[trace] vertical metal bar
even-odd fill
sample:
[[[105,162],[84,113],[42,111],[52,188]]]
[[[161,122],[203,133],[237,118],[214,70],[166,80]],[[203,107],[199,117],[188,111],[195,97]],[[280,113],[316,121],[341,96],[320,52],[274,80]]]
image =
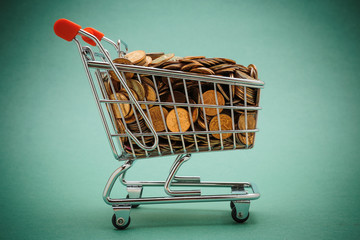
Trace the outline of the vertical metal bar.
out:
[[[151,123],[153,124],[153,121],[152,121],[148,106],[147,104],[144,104],[149,118]],[[137,77],[142,86],[143,86],[141,78],[139,74],[137,72]],[[159,155],[161,155],[160,149],[158,144],[158,146],[157,147]],[[147,101],[146,96],[145,94],[144,101]],[[146,151],[147,158],[149,156],[148,152]],[[145,142],[144,143],[145,145]]]
[[[206,114],[205,107],[203,107],[204,122],[207,134],[208,150],[211,151],[210,137],[209,137],[207,120],[206,118]],[[202,93],[202,89],[200,81],[198,81],[200,95],[201,101],[201,102],[204,106],[203,94]]]
[[[134,114],[135,118],[135,120],[137,124],[139,131],[140,135],[141,134],[143,133],[140,125],[139,119],[137,115],[136,109],[133,105],[132,103],[131,106],[133,109]],[[141,135],[141,138],[144,145],[146,145],[145,140],[143,135]],[[146,156],[148,157],[148,151],[144,149],[145,151]],[[126,79],[125,76],[126,75],[122,72],[124,79]]]
[[[186,98],[187,104],[191,103],[189,101],[188,91],[187,88],[186,81],[187,80],[183,79],[182,78],[184,86],[184,90]],[[195,129],[193,121],[193,117],[192,113],[191,108],[192,107],[188,106],[188,109],[190,117],[191,126],[193,131],[195,131]],[[193,134],[194,139],[195,143],[196,151],[199,151],[199,148],[198,147],[196,134]]]
[[[168,131],[168,130],[165,117],[163,111],[162,106],[163,108],[163,105],[159,105],[161,114],[162,115],[162,119],[165,127],[166,133],[170,133]],[[154,84],[157,97],[159,103],[161,102],[160,99],[159,93],[158,91],[158,87],[156,82],[155,77],[156,76],[152,75],[152,79]],[[174,151],[173,150],[171,141],[169,135],[167,134],[167,138],[168,140],[171,153],[174,154]]]
[[[120,113],[124,128],[128,130],[129,132],[127,125],[126,120],[119,103],[116,104],[116,105]],[[107,70],[107,73],[111,89],[114,96],[115,100],[120,100],[117,97],[115,88],[114,87],[112,80],[111,82],[111,77]],[[128,140],[132,151],[133,157],[136,158],[136,154],[135,154],[131,140],[131,139],[128,135]],[[123,74],[121,71],[120,74]],[[121,85],[120,86],[121,88]],[[126,133],[126,130],[125,131]]]
[[[219,132],[221,132],[221,121],[220,117],[219,108],[220,107],[218,103],[217,94],[216,82],[215,84],[214,82],[214,87],[215,101],[217,106],[216,109],[217,113],[218,121]],[[221,146],[221,150],[223,150],[224,149],[223,144],[223,138],[221,133],[219,133]]]
[[[247,113],[247,109],[246,107],[244,112],[245,114],[245,127],[246,133],[245,131],[246,139],[246,148],[250,147],[248,145],[248,131],[247,116],[248,116]],[[244,92],[244,102],[245,102],[244,106],[247,107],[247,95],[246,97],[247,93],[246,88],[247,87],[243,86]]]
[[[180,132],[184,132],[181,127],[180,120],[178,115],[177,108],[175,105],[174,108],[176,116],[178,123],[179,130]],[[171,95],[173,100],[173,103],[175,103],[175,99],[173,91],[171,82],[169,77],[167,77],[168,82],[170,90]],[[185,153],[187,152],[186,147],[184,141],[183,135],[180,135],[181,137],[183,148]]]
[[[127,129],[128,129],[125,117],[123,112],[122,111],[119,103],[117,103],[118,108],[121,116],[122,122],[123,120],[123,124],[126,130]],[[129,136],[128,135],[128,139],[131,150],[134,159],[136,156],[132,142],[132,138]],[[112,82],[112,81],[110,81],[110,85],[113,93],[116,100],[118,100],[116,95],[116,91]],[[108,78],[111,80],[111,77],[107,70]],[[124,74],[123,72],[119,72],[124,78],[125,78]],[[119,82],[121,89],[122,85],[121,82]],[[128,131],[130,131],[129,129]]]
[[[260,91],[261,91],[258,87],[256,90],[256,91],[257,96],[256,101],[257,104],[260,98]],[[256,122],[255,128],[257,128],[258,119],[258,115],[259,111],[257,110],[256,109],[256,113],[255,124]],[[254,132],[253,144],[255,143],[255,139],[257,134]]]
[[[234,86],[229,84],[229,92],[230,98],[229,96],[230,101],[230,105],[233,106],[233,99],[232,86]],[[235,129],[234,116],[234,112],[233,108],[231,108],[231,112],[232,124],[233,132]],[[233,149],[236,149],[236,135],[237,134],[233,133],[233,141],[234,145]]]

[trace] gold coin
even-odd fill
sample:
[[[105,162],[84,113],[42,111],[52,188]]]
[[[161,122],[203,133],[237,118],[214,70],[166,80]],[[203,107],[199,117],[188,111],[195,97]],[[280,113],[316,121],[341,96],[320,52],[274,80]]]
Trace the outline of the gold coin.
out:
[[[172,141],[180,141],[178,142],[173,142],[172,147],[174,148],[178,148],[176,149],[182,148],[182,144],[181,146],[182,143],[180,142],[181,140],[181,136],[179,135],[171,135],[169,136]]]
[[[130,115],[129,113],[129,115],[126,119],[125,117],[125,121],[128,125],[129,124],[136,122],[136,117],[133,111],[133,114]],[[137,116],[139,121],[143,119],[142,115],[140,113],[136,112]]]
[[[205,115],[207,114],[204,115],[202,111],[200,114],[200,117],[205,124],[205,119],[207,124],[208,123],[209,123],[212,117],[210,116]]]
[[[132,65],[133,64],[129,59],[123,58],[117,58],[113,60],[113,63],[120,64]],[[120,81],[117,77],[114,71],[110,70],[109,69],[109,73],[111,77],[112,78],[117,81],[120,82]],[[132,78],[134,74],[135,73],[129,72],[124,72],[125,76],[125,78]],[[120,74],[121,76],[121,73]]]
[[[202,135],[198,134],[196,135],[197,139],[199,139],[203,141],[207,141],[207,135],[205,134],[200,134]]]
[[[145,65],[147,60],[146,61],[146,56],[142,61],[136,64],[136,65],[140,66],[144,66]]]
[[[104,81],[104,84],[105,90],[109,97],[112,93],[113,94],[109,81]]]
[[[168,93],[167,98],[166,96],[165,102],[169,102],[174,103],[172,102],[179,103],[186,103],[186,98],[185,94],[179,91],[174,91],[173,94],[175,99],[174,101],[171,93]],[[166,107],[173,108],[173,106],[172,106],[168,106]]]
[[[240,142],[246,145],[246,139],[248,140],[248,145],[252,145],[254,143],[254,139],[255,133],[251,132],[252,133],[248,133],[248,138],[246,138],[247,137],[241,134],[238,134],[236,135],[238,140],[240,140]]]
[[[252,130],[256,128],[256,113],[254,112],[247,112],[247,128],[248,130]],[[238,122],[238,126],[240,130],[246,130],[245,119],[245,113],[244,113],[240,115]],[[245,133],[242,133],[242,135],[245,135]]]
[[[134,113],[135,120],[131,123],[127,123],[128,128],[133,132],[139,132],[137,133],[148,131],[148,128],[143,118],[139,118],[142,116],[137,112],[138,121],[136,121],[136,117]]]
[[[216,71],[227,68],[233,67],[233,65],[225,63],[226,64],[221,64],[210,67],[211,70]]]
[[[204,56],[188,56],[184,57],[184,59],[193,60],[207,58]]]
[[[181,130],[181,132],[184,132],[188,130],[191,124],[190,121],[189,113],[184,109],[178,107],[178,108],[171,110],[167,116],[166,121],[168,129],[173,132],[180,132],[179,125],[176,114],[175,110],[177,110],[177,114],[179,118]]]
[[[237,64],[233,66],[237,68],[238,71],[239,69],[241,72],[248,73],[250,72],[248,68],[240,64]]]
[[[153,60],[165,54],[163,53],[165,52],[155,52],[153,53],[147,53],[146,55],[152,58],[152,60]]]
[[[252,80],[256,80],[247,74],[239,70],[235,70],[235,78],[247,79]]]
[[[206,127],[205,122],[202,118],[198,118],[197,121],[197,122],[199,126],[200,127],[205,130],[206,130]]]
[[[165,54],[157,58],[152,61],[152,64],[157,64],[162,63],[166,61],[167,61],[173,57],[174,57],[174,53],[167,53],[169,54]]]
[[[112,81],[112,82],[114,89],[115,92],[119,90],[119,82],[115,81],[110,80],[109,82],[109,80],[105,81],[104,80],[104,84],[106,92],[108,95],[109,97],[111,94],[115,94],[114,93],[111,86],[110,81],[111,81]]]
[[[154,128],[156,132],[161,132],[165,130],[165,125],[162,116],[160,106],[155,106],[151,108],[150,107],[149,111],[152,123]],[[162,108],[163,115],[165,120],[168,114],[168,111],[164,108]]]
[[[235,86],[233,85],[225,85],[217,84],[217,86],[220,92],[223,94],[224,98],[228,101],[230,101],[230,92],[229,88],[231,87],[231,94],[232,94],[231,98],[233,98],[235,94]]]
[[[183,66],[182,66],[180,70],[183,71],[189,71],[193,68],[199,67],[203,67],[204,66],[200,63],[196,62],[192,62],[187,64]]]
[[[220,64],[218,63],[220,62],[215,59],[209,58],[204,58],[206,59],[202,59],[196,60],[196,61],[202,64],[207,67],[211,67],[212,66]]]
[[[145,61],[144,67],[145,65],[146,67],[149,66],[150,63],[151,65],[152,59],[150,56],[146,56]]]
[[[199,89],[199,83],[194,83],[194,87],[193,89],[189,89],[188,91],[189,95],[190,98],[194,99],[196,103],[201,104],[202,104],[201,99],[201,97]]]
[[[148,101],[155,102],[157,98],[156,97],[156,93],[154,89],[150,86],[149,85],[144,83],[143,85],[145,92],[146,101]],[[144,104],[141,105],[142,109],[146,109],[146,105]],[[149,108],[153,106],[154,105],[148,105]]]
[[[121,118],[121,114],[120,111],[124,114],[122,115],[125,117],[129,114],[130,110],[130,104],[125,103],[121,103],[117,104],[113,103],[111,104],[114,114],[115,118]],[[127,101],[128,100],[126,96],[120,93],[116,93],[116,99],[113,93],[112,95],[111,93],[110,98],[112,100],[116,100],[117,97],[117,100],[123,100]],[[120,106],[120,110],[119,111],[119,107],[117,106]]]
[[[178,62],[188,64],[190,63],[194,63],[197,62],[197,61],[189,59],[183,58],[182,58],[178,60],[180,61]]]
[[[172,63],[174,64],[170,64],[164,67],[163,68],[163,69],[174,70],[180,70],[183,65],[184,64],[178,63]]]
[[[246,91],[246,102],[252,105],[255,105],[255,92],[251,93],[250,89],[249,91],[247,90],[251,88],[247,88]],[[236,86],[235,91],[236,96],[237,96],[241,99],[245,101],[244,92],[244,87],[242,86]]]
[[[232,73],[237,69],[233,68],[229,67],[231,68],[226,68],[219,70],[218,70],[214,72],[218,75],[227,75]]]
[[[218,106],[222,106],[225,104],[225,100],[221,93],[217,91],[216,92],[216,98],[215,95],[215,91],[213,90],[209,90],[204,93],[203,94],[203,100],[205,105],[217,105],[218,102]],[[219,110],[219,113],[221,113],[223,109],[222,108],[205,108],[205,111],[206,115],[213,116],[215,116],[217,113],[217,109]],[[216,104],[216,100],[217,98],[217,102]]]
[[[232,130],[232,118],[229,116],[225,114],[220,114],[218,119],[218,117],[217,116],[213,117],[209,125],[210,131],[219,131],[219,120],[220,117],[220,123],[221,131],[226,130]],[[232,133],[223,133],[222,136],[223,140],[224,139],[231,137]],[[212,136],[216,138],[216,139],[220,139],[220,134],[212,134]]]
[[[132,105],[130,105],[131,108],[125,119],[131,118],[133,116],[134,112],[134,107],[133,109]],[[129,95],[126,91],[125,89],[120,89],[119,92],[120,93],[124,95],[129,99]],[[136,92],[132,89],[130,89],[131,92],[137,101],[139,100],[137,95]]]
[[[172,57],[169,61],[178,61],[184,58],[177,56]]]
[[[228,63],[232,64],[236,64],[236,61],[235,61],[231,59],[223,58],[219,58],[222,60]]]
[[[144,83],[152,87],[153,88],[155,88],[154,82],[149,78],[145,76],[141,76],[141,80],[144,85]]]
[[[185,141],[190,143],[194,143],[195,141],[194,135],[185,135],[183,136]]]
[[[117,119],[115,120],[116,122],[116,127],[119,135],[120,134],[126,133],[124,125],[121,119]],[[123,141],[123,143],[127,141],[127,137],[119,137],[121,141],[122,143]]]
[[[143,101],[145,97],[145,90],[141,83],[138,81],[134,79],[129,79],[125,82],[127,82],[128,87],[134,90],[138,96],[138,100],[141,101]]]
[[[199,109],[196,107],[191,107],[192,120],[194,123],[197,121],[199,113]],[[194,100],[192,99],[191,99],[188,101],[192,104],[196,104]]]
[[[252,71],[250,71],[250,76],[251,76],[256,79],[258,79],[258,72],[256,66],[253,64],[249,64],[248,67],[248,69],[252,69],[254,73],[253,77],[251,74]]]
[[[210,69],[205,67],[201,67],[197,68],[193,68],[189,71],[192,72],[204,74],[212,75],[216,74]]]
[[[146,56],[146,53],[142,50],[137,50],[132,52],[131,52],[125,55],[125,58],[129,59],[133,64],[137,64],[144,60]]]

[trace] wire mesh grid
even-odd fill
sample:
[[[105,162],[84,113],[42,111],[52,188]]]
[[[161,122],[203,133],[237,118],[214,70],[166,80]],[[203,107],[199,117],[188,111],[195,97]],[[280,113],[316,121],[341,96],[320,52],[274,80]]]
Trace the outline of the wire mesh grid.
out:
[[[83,47],[83,53],[90,70],[91,76],[89,80],[95,91],[96,99],[101,106],[105,119],[103,119],[105,127],[109,129],[108,136],[111,145],[116,147],[114,151],[115,157],[120,160],[125,160],[188,153],[242,149],[252,148],[254,144],[257,121],[259,106],[260,90],[263,86],[262,82],[254,80],[246,80],[233,77],[207,76],[176,71],[137,66],[130,66],[116,63],[117,68],[144,112],[159,138],[158,144],[154,150],[144,150],[139,143],[148,146],[154,143],[155,137],[145,120],[129,98],[129,94],[121,83],[112,77],[112,71],[102,54],[96,53],[89,47]]]

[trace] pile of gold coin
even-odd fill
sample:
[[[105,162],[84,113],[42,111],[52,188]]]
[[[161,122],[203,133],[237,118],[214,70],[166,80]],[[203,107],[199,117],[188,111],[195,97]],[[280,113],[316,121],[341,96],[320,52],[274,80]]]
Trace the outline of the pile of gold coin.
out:
[[[134,141],[127,137],[120,138],[124,148],[128,153],[141,157],[147,155],[162,155],[187,152],[228,149],[237,149],[251,146],[254,142],[255,133],[251,132],[243,133],[231,133],[232,130],[250,130],[256,128],[257,111],[231,110],[225,106],[258,106],[258,88],[244,87],[227,83],[214,85],[214,82],[195,81],[166,77],[136,74],[129,72],[123,72],[122,75],[136,100],[152,102],[148,104],[142,104],[141,107],[151,122],[155,130],[159,135],[159,146],[153,151],[147,153],[136,145]],[[256,68],[252,63],[248,67],[238,64],[233,60],[224,58],[208,58],[201,56],[178,57],[173,54],[155,53],[146,53],[140,49],[129,53],[122,58],[113,59],[114,63],[130,65],[135,65],[187,72],[198,74],[215,75],[254,80],[258,80],[258,73]],[[118,133],[124,133],[127,127],[131,132],[143,134],[138,140],[142,143],[149,146],[153,144],[154,138],[148,134],[150,131],[144,119],[131,103],[112,103],[108,109],[112,111]],[[128,101],[130,97],[123,87],[114,72],[110,70],[108,75],[104,75],[104,86],[109,99]],[[196,106],[197,104],[210,105],[215,105],[218,107],[210,107]],[[183,133],[188,132],[190,134],[161,134],[164,133]],[[171,103],[182,103],[185,105],[175,106]],[[192,134],[196,130],[201,134]],[[212,132],[221,131],[216,133],[207,133]]]

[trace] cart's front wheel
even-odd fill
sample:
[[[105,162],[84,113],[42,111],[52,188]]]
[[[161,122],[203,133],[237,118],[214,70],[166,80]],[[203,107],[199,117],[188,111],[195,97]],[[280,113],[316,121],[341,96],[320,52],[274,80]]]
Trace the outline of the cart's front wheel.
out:
[[[246,217],[238,216],[237,212],[236,207],[233,207],[232,210],[231,214],[234,221],[239,222],[237,223],[242,223],[246,222],[249,217],[250,213],[248,213]]]
[[[112,218],[112,223],[114,227],[120,230],[123,230],[127,228],[130,224],[131,218],[129,217],[128,221],[125,225],[121,225],[122,221],[123,221],[125,220],[121,218],[117,219],[115,213]]]
[[[130,206],[133,208],[138,208],[140,204],[134,204]],[[129,194],[127,194],[126,199],[130,198],[129,197]]]

